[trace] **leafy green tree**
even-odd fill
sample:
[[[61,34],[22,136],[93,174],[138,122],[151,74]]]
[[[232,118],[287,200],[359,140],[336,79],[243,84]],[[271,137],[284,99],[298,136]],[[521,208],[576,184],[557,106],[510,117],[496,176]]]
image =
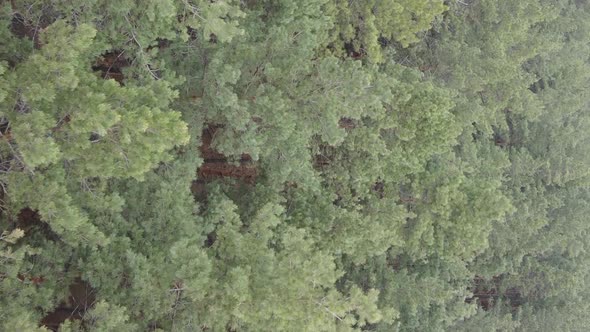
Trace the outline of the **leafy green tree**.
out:
[[[42,324],[65,331],[294,331],[505,331],[538,330],[581,331],[587,326],[588,261],[588,114],[588,4],[579,1],[531,0],[519,1],[409,1],[273,0],[53,1],[13,0],[0,8],[0,330],[44,331]],[[73,289],[81,284],[91,293],[66,321],[47,322],[74,299]],[[206,168],[215,166],[254,174],[244,182],[239,175],[194,179]],[[118,70],[118,81],[108,79],[111,70]]]
[[[355,55],[354,52],[365,55],[373,62],[382,62],[387,60],[381,46],[390,42],[398,42],[402,47],[406,47],[410,44],[419,41],[418,33],[428,30],[436,17],[443,13],[447,8],[441,0],[421,0],[417,1],[405,0],[391,0],[351,1],[334,0],[328,3],[327,7],[335,18],[335,23],[332,33],[333,43],[332,47],[338,52],[353,51],[353,54],[343,54],[347,56]]]
[[[114,80],[102,80],[91,73],[86,61],[92,53],[88,54],[95,30],[85,24],[74,29],[63,22],[57,22],[45,30],[42,38],[44,46],[40,52],[32,55],[13,70],[5,73],[8,89],[2,112],[9,124],[11,139],[2,141],[13,153],[9,172],[4,178],[10,199],[18,206],[39,210],[42,217],[59,234],[72,244],[81,241],[93,241],[98,244],[106,240],[89,221],[82,210],[72,201],[79,191],[92,191],[103,179],[129,177],[140,178],[159,161],[172,158],[168,151],[176,144],[182,144],[187,142],[186,128],[178,113],[166,111],[166,106],[175,94],[166,82],[156,82],[146,87],[120,87]],[[64,48],[65,43],[71,47]]]
[[[59,330],[64,332],[83,331],[97,331],[101,332],[114,331],[136,331],[138,330],[136,325],[128,322],[129,318],[126,314],[124,308],[111,305],[105,301],[97,302],[92,309],[84,315],[82,322],[68,320],[61,325]]]

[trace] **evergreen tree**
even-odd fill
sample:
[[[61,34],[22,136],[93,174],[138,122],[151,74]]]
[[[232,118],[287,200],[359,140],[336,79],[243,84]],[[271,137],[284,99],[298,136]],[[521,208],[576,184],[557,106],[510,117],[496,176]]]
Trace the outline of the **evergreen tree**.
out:
[[[588,112],[590,7],[584,2],[547,0],[499,1],[381,0],[359,1],[327,0],[250,0],[48,1],[14,0],[0,6],[0,331],[449,331],[581,331],[588,326],[589,233]]]

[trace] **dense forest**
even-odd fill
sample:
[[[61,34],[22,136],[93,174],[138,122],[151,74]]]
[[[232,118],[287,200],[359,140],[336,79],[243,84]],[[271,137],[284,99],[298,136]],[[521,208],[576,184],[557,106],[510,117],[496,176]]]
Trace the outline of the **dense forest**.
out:
[[[581,0],[25,0],[0,1],[0,331],[318,331],[590,331],[590,23],[590,2]]]

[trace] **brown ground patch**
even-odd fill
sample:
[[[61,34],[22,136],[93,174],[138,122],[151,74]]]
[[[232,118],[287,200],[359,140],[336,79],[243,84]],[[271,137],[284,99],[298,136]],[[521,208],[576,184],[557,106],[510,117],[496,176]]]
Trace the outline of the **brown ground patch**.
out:
[[[105,79],[115,79],[118,83],[123,84],[124,76],[122,71],[124,67],[131,65],[125,56],[124,51],[113,51],[107,53],[103,55],[93,64],[92,69],[96,72],[100,73],[100,76]]]
[[[79,320],[84,316],[85,312],[89,310],[94,304],[96,299],[94,295],[94,291],[87,282],[77,278],[69,287],[70,294],[66,299],[62,301],[56,309],[45,316],[41,321],[41,325],[46,327],[53,331],[57,331],[60,325],[68,319]]]
[[[253,184],[255,181],[258,173],[254,163],[250,155],[246,154],[242,154],[237,162],[233,163],[225,156],[211,147],[216,132],[220,127],[211,125],[203,130],[202,139],[202,144],[199,150],[204,161],[198,171],[198,179],[206,182],[212,180],[225,177],[238,179],[246,183]]]
[[[214,139],[216,133],[220,126],[210,125],[205,127],[202,133],[202,145],[198,148],[204,161],[197,171],[197,180],[192,182],[191,190],[196,199],[204,201],[207,195],[206,188],[206,183],[219,179],[233,179],[238,180],[241,185],[253,185],[256,181],[258,174],[258,170],[251,157],[247,154],[242,154],[237,162],[230,162],[226,156],[213,149],[211,145]]]
[[[503,276],[494,276],[490,281],[480,276],[476,276],[473,281],[473,287],[470,289],[473,293],[473,297],[464,300],[468,303],[475,303],[482,309],[487,311],[491,309],[501,300],[506,301],[511,306],[512,310],[515,310],[524,303],[524,300],[520,290],[513,287],[502,290],[502,285]]]

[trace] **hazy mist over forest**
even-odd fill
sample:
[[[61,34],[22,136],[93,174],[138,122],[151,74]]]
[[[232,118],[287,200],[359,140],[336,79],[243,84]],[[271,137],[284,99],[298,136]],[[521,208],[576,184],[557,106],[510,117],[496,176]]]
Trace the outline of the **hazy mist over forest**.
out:
[[[13,0],[0,2],[0,332],[78,331],[327,332],[366,331],[395,332],[590,331],[590,2],[581,0]]]

